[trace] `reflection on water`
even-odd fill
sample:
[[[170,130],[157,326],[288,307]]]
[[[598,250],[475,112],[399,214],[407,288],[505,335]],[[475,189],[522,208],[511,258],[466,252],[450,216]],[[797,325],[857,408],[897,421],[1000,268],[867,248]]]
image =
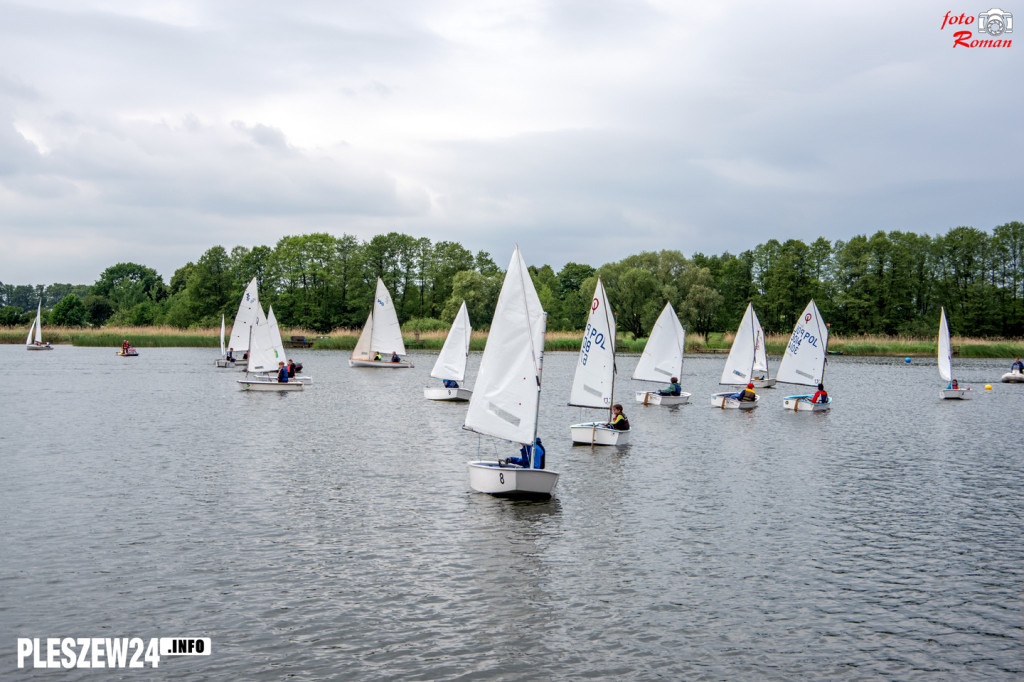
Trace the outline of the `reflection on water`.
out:
[[[935,362],[831,358],[825,382],[836,402],[832,412],[795,414],[780,409],[785,389],[763,390],[759,408],[746,412],[710,408],[723,358],[688,357],[681,382],[692,403],[669,409],[626,402],[642,384],[620,379],[618,392],[634,430],[628,447],[571,447],[568,426],[594,415],[566,405],[575,355],[551,353],[546,356],[540,431],[548,450],[548,466],[562,473],[555,497],[543,502],[498,499],[469,492],[465,461],[513,455],[518,448],[461,430],[465,406],[423,400],[433,355],[413,353],[416,369],[390,372],[348,368],[344,353],[304,351],[300,358],[316,383],[300,394],[256,394],[237,390],[238,371],[214,369],[209,350],[144,348],[138,359],[119,358],[107,350],[61,347],[46,355],[0,346],[9,381],[0,386],[3,532],[0,666],[14,668],[14,637],[209,635],[214,653],[208,657],[165,659],[160,668],[177,675],[223,678],[568,679],[719,679],[868,678],[1010,679],[1024,674],[1020,656],[1024,458],[1017,437],[1024,387],[996,384],[1007,362],[959,360],[958,378],[978,392],[968,402],[939,401]],[[619,358],[620,377],[629,377],[637,357]]]

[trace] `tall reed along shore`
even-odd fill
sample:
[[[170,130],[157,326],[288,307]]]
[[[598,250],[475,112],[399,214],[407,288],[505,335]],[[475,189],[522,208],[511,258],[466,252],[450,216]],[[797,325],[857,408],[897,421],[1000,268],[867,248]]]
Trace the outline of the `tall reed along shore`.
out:
[[[69,344],[77,346],[119,348],[125,339],[138,348],[179,347],[219,347],[219,328],[187,329],[161,326],[157,327],[44,328],[44,340],[54,344]],[[844,337],[835,335],[829,338],[829,353],[856,356],[926,357],[936,355],[937,339],[876,335]],[[995,358],[1024,356],[1024,339],[980,339],[965,337],[952,337],[951,344],[955,356],[973,358]],[[341,329],[325,334],[299,329],[282,329],[281,334],[287,345],[292,336],[313,342],[313,350],[352,350],[359,337],[359,329]],[[711,333],[706,336],[693,334],[687,335],[686,353],[727,353],[732,343],[733,333]],[[409,349],[440,350],[448,331],[407,331],[402,334]],[[578,351],[582,340],[582,332],[547,332],[546,351]],[[627,353],[641,353],[647,340],[620,333],[617,340],[617,351]],[[0,344],[20,344],[25,342],[26,328],[0,328]],[[766,347],[769,355],[782,355],[790,335],[775,334],[766,336]],[[486,343],[487,331],[473,331],[470,350],[482,351]]]

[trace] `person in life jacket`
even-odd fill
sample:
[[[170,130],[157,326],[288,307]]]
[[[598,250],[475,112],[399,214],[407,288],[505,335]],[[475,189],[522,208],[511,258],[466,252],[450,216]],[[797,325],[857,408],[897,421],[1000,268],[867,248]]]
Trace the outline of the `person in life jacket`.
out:
[[[628,420],[623,413],[623,408],[621,404],[616,404],[612,406],[613,415],[612,420],[605,425],[608,426],[616,430],[625,431],[630,429]]]
[[[122,346],[122,353],[123,355],[127,354],[128,350],[130,347],[128,340],[124,340]]]
[[[287,367],[288,377],[294,379],[296,371],[296,366],[293,360],[289,360]]]
[[[382,361],[383,359],[380,352],[376,352],[374,357],[374,361]]]
[[[279,383],[287,383],[289,378],[288,370],[283,361],[279,361],[278,365],[279,367],[277,377]]]
[[[522,443],[519,457],[511,457],[504,460],[499,460],[499,466],[510,465],[520,466],[526,468],[531,468],[531,461],[535,464],[534,468],[541,469],[545,468],[545,449],[540,438],[538,437],[534,446],[528,444]]]
[[[1024,364],[1018,356],[1014,362],[1011,366],[1011,372],[1024,373]]]
[[[452,379],[443,379],[443,387],[451,389],[456,389],[460,387],[456,380]]]
[[[828,396],[827,392],[824,388],[822,383],[819,383],[817,391],[812,398],[812,403],[820,404],[828,402]]]
[[[751,402],[756,400],[756,395],[754,391],[754,387],[752,383],[748,383],[746,387],[741,391],[733,396],[741,402]]]
[[[230,362],[234,362],[233,352],[233,348],[229,348],[225,359]]]
[[[658,391],[659,395],[672,396],[679,396],[681,393],[681,386],[679,385],[677,377],[672,377],[670,385],[667,387]]]

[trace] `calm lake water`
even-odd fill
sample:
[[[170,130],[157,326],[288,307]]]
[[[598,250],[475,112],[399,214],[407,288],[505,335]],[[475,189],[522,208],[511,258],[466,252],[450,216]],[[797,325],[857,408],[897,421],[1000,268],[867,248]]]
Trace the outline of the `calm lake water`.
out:
[[[540,424],[549,466],[562,474],[555,497],[545,502],[507,501],[469,491],[465,462],[478,456],[509,456],[513,447],[460,430],[466,405],[428,402],[421,396],[436,354],[413,352],[414,370],[350,369],[345,352],[297,351],[316,384],[297,394],[239,392],[240,371],[214,369],[210,349],[142,349],[138,358],[118,358],[112,349],[60,347],[46,354],[0,345],[7,380],[0,385],[0,514],[3,518],[0,563],[0,677],[16,676],[16,637],[211,637],[211,656],[163,658],[157,671],[35,671],[35,676],[68,678],[514,680],[559,679],[1021,679],[1024,510],[1023,386],[998,383],[1011,360],[954,360],[955,375],[974,389],[971,402],[939,401],[935,360],[831,358],[825,380],[836,403],[830,413],[790,413],[780,407],[786,388],[762,391],[760,408],[744,413],[710,408],[725,356],[688,356],[681,381],[693,403],[679,408],[642,407],[632,402],[632,390],[646,386],[622,378],[618,395],[634,428],[631,446],[615,449],[571,448],[567,425],[596,414],[565,406],[576,354],[548,353]],[[620,376],[629,377],[638,356],[620,357]]]

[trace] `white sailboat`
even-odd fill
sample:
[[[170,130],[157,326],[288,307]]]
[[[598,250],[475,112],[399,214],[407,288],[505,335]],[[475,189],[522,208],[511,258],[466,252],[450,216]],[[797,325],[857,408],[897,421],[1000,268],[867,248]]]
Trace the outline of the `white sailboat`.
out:
[[[242,359],[249,348],[250,329],[263,314],[262,308],[259,299],[257,281],[255,276],[247,286],[241,299],[231,331],[229,346],[234,358]],[[246,368],[247,364],[243,362],[238,362],[242,369]],[[226,355],[222,350],[222,356]]]
[[[268,314],[265,318],[260,310],[260,324],[266,324],[269,328],[266,334],[273,350],[274,361],[273,369],[264,373],[269,378],[276,380],[277,372],[277,368],[276,361],[282,361],[287,366],[289,362],[283,343],[278,324],[272,306],[268,306]],[[297,374],[289,379],[289,383],[294,382],[300,383],[308,385],[312,384],[312,378],[305,375]]]
[[[609,306],[603,283],[598,278],[582,343],[568,405],[608,410],[610,419],[614,396],[615,356],[615,321]],[[570,426],[573,443],[596,445],[621,445],[628,442],[630,430],[617,430],[608,426],[606,422],[587,422]]]
[[[447,381],[460,382],[464,380],[472,329],[464,300],[451,327],[430,375],[435,378]],[[450,387],[424,387],[424,395],[428,400],[469,401],[473,391],[460,386]]]
[[[225,333],[226,329],[225,324],[225,318],[222,313],[222,320],[220,332],[220,357],[214,361],[215,366],[221,368],[234,368],[235,364],[234,359],[228,360],[227,357],[227,351],[225,345]]]
[[[26,339],[26,346],[27,350],[52,350],[51,344],[42,342],[41,331],[41,300],[37,307],[37,315],[31,326]]]
[[[665,383],[681,376],[685,345],[685,332],[671,303],[667,303],[656,322],[631,378],[635,380]],[[668,406],[685,404],[692,394],[683,392],[678,395],[664,395],[656,391],[637,391],[635,395],[636,401],[648,405],[661,405]]]
[[[743,315],[720,379],[720,385],[730,385],[743,387],[752,382],[755,369],[759,363],[758,348],[764,357],[763,368],[756,368],[767,373],[767,362],[764,353],[763,333],[752,304],[748,303],[748,307]],[[711,404],[722,409],[752,409],[757,407],[760,396],[755,396],[755,401],[741,401],[736,398],[737,392],[722,392],[711,396]]]
[[[499,495],[550,496],[557,484],[559,473],[544,468],[543,456],[538,456],[538,446],[543,447],[537,435],[546,317],[524,261],[517,245],[514,252],[500,293],[463,428],[481,434],[529,446],[529,451],[519,464],[510,464],[505,460],[467,462],[470,486],[476,491]]]
[[[940,390],[940,398],[947,399],[970,399],[969,388],[956,387],[952,378],[951,361],[952,356],[949,331],[943,307],[940,312],[940,320],[938,336],[937,357],[938,370],[941,378],[947,382],[947,386]]]
[[[276,374],[279,367],[278,362],[283,361],[274,347],[274,342],[271,336],[270,324],[260,308],[259,317],[254,325],[250,327],[250,336],[247,342],[249,357],[246,365],[247,369],[246,378],[238,380],[241,390],[264,391],[301,391],[304,387],[303,383],[291,381],[284,383],[277,381]]]
[[[403,357],[406,352],[396,311],[390,295],[382,280],[378,277],[374,303],[349,361],[351,367],[410,368],[414,366],[411,361],[399,359],[396,363],[391,360],[393,353]]]
[[[788,343],[777,373],[778,382],[818,387],[823,381],[827,352],[829,331],[812,299],[797,320],[791,339]],[[812,411],[816,412],[829,410],[833,401],[830,396],[824,403],[813,403],[811,394],[786,396],[783,405],[785,409],[797,411]]]

